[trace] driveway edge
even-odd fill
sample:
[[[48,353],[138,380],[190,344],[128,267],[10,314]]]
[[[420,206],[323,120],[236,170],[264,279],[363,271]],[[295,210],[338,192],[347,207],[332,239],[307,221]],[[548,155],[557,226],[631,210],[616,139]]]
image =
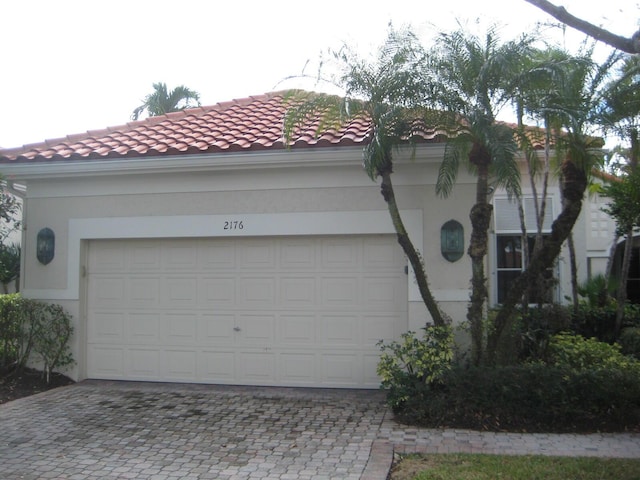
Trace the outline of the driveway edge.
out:
[[[365,469],[361,477],[361,480],[387,480],[393,461],[393,446],[390,442],[381,440],[375,440],[372,445],[370,455]]]

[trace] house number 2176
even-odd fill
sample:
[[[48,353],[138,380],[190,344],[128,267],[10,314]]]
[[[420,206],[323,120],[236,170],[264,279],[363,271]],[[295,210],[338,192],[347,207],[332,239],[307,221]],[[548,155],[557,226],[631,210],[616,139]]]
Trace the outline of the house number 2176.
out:
[[[225,221],[224,224],[223,229],[226,230],[242,230],[244,227],[243,223],[240,219],[240,221],[236,220],[231,220],[233,221]]]

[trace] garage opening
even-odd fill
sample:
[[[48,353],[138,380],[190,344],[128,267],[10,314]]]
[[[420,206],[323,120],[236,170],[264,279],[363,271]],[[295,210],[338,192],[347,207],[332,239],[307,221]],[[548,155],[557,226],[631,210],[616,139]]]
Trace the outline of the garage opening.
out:
[[[393,235],[355,235],[345,236],[96,240],[88,243],[87,372],[89,378],[129,380],[285,386],[375,388],[379,386],[376,367],[380,352],[376,345],[378,341],[396,339],[408,329],[406,260]]]

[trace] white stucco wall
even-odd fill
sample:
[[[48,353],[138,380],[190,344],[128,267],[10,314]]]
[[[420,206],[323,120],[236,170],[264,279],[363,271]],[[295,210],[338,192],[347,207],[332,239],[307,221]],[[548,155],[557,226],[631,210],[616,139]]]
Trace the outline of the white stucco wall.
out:
[[[76,325],[74,349],[82,359],[85,337],[84,324],[83,241],[94,238],[119,238],[242,235],[270,235],[393,232],[386,206],[377,185],[367,177],[361,166],[361,149],[357,147],[332,150],[231,155],[211,157],[92,162],[80,167],[76,164],[51,165],[17,168],[13,175],[27,184],[23,246],[22,289],[25,295],[59,303],[72,314]],[[407,228],[424,258],[431,287],[443,310],[457,323],[464,321],[469,294],[470,262],[466,254],[455,263],[447,262],[440,253],[440,227],[449,220],[456,220],[463,225],[466,246],[470,235],[469,210],[475,199],[475,180],[462,168],[453,194],[446,200],[435,195],[435,183],[443,149],[440,144],[419,148],[415,159],[398,158],[392,178],[399,207],[406,215]],[[586,234],[576,236],[581,276],[586,275],[587,255],[598,256],[609,247],[601,232],[593,239],[583,213],[577,230]],[[55,258],[46,267],[37,261],[35,253],[37,232],[47,226],[56,234]],[[409,326],[416,331],[428,320],[428,314],[409,275]],[[563,291],[569,292],[568,256],[565,251],[559,262],[560,279]],[[224,221],[244,221],[243,231],[228,232],[223,229]],[[494,258],[487,258],[487,276],[492,287]]]

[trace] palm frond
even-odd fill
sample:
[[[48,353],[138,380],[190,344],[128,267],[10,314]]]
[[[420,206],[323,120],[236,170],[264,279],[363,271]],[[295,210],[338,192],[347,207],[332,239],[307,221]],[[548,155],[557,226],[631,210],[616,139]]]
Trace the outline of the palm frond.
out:
[[[436,194],[446,199],[450,195],[456,182],[461,160],[467,158],[472,144],[467,136],[461,136],[453,139],[446,143],[443,159],[440,165],[436,182]]]

